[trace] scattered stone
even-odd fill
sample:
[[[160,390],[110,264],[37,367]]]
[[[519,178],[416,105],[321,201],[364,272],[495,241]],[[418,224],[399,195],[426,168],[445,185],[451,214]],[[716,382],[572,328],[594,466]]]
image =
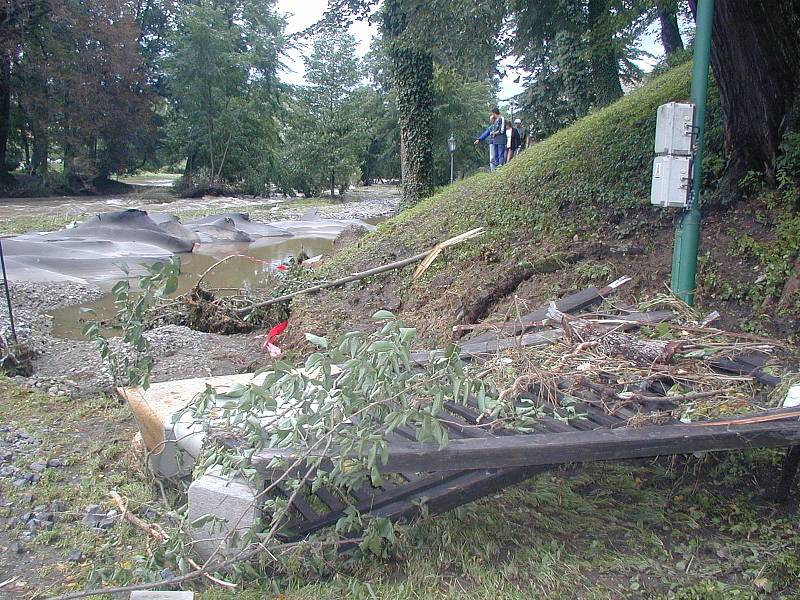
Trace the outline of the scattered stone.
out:
[[[39,462],[35,463],[32,463],[29,468],[36,473],[40,473],[44,472],[47,467],[47,465],[43,463]]]
[[[9,546],[9,551],[12,553],[22,554],[26,552],[27,548],[25,544],[21,542],[12,542]]]
[[[107,517],[101,520],[96,526],[99,529],[106,530],[110,529],[114,527],[117,521],[116,515],[111,517]]]
[[[84,553],[77,549],[70,551],[67,557],[67,562],[77,563],[83,561],[85,557]]]
[[[15,467],[10,466],[7,466],[0,468],[0,477],[10,477],[14,475],[16,471]]]
[[[64,501],[56,499],[52,501],[49,508],[54,513],[63,513],[67,511],[68,506]]]
[[[10,462],[13,458],[13,453],[8,451],[3,451],[5,452],[0,452],[0,462]]]
[[[13,486],[18,489],[26,486],[30,482],[26,479],[17,479],[12,482],[12,486]]]
[[[29,523],[29,529],[32,523],[35,525],[35,529],[30,528],[32,531],[41,530],[48,531],[52,531],[54,527],[54,522],[50,521],[38,519],[35,519]]]
[[[58,468],[63,466],[63,462],[59,459],[58,458],[54,458],[47,461],[47,467],[52,468]]]
[[[106,518],[106,513],[102,511],[101,506],[94,504],[88,506],[85,510],[85,515],[82,520],[82,523],[89,526],[97,528],[101,522]]]

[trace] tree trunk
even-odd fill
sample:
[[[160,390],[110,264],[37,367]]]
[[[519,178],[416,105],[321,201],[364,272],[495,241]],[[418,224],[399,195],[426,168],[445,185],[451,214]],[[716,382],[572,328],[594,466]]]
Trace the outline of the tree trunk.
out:
[[[407,24],[408,16],[404,11],[403,3],[398,0],[385,0],[383,12],[382,33],[388,42],[392,76],[397,93],[398,121],[400,132],[400,158],[403,206],[412,206],[433,192],[432,148],[433,74],[433,58],[428,50],[412,46],[413,41],[401,39]]]
[[[789,123],[800,83],[800,35],[797,28],[800,23],[800,9],[794,0],[727,0],[715,2],[711,55],[711,63],[718,88],[724,119],[724,135],[729,164],[722,190],[734,194],[738,193],[737,181],[749,170],[764,171],[769,181],[774,183],[774,161],[782,135]],[[696,13],[696,0],[690,0],[691,9]]]
[[[11,177],[8,172],[7,167],[7,155],[8,141],[10,129],[10,113],[11,73],[11,62],[10,57],[4,53],[0,57],[0,182],[10,181]]]
[[[433,100],[432,90],[433,76],[433,62],[430,53],[415,50],[394,48],[391,53],[397,96],[401,147],[400,152],[402,191],[402,203],[407,206],[413,205],[433,193],[432,152],[432,122]]]
[[[31,173],[40,176],[46,185],[48,178],[49,140],[47,130],[47,121],[37,123],[35,118],[31,120],[31,128],[33,135],[33,149],[31,161]]]
[[[590,48],[590,58],[596,106],[603,106],[609,105],[623,96],[623,92],[619,76],[619,59],[613,37],[613,32],[609,22],[608,0],[589,0],[588,9]]]
[[[680,33],[676,12],[674,7],[659,10],[659,17],[661,33],[660,35],[662,44],[666,55],[668,56],[677,51],[684,50],[684,45]]]

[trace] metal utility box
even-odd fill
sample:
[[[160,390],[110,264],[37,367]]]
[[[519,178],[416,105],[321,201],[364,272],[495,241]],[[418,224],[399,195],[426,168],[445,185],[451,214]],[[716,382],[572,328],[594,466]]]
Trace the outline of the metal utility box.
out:
[[[659,107],[657,113],[657,119],[655,141],[655,154],[660,155],[672,155],[689,156],[692,152],[694,133],[694,104],[688,103],[670,102]]]
[[[654,157],[651,193],[651,204],[662,207],[685,208],[689,206],[690,176],[691,161],[689,156],[675,156],[668,155]]]

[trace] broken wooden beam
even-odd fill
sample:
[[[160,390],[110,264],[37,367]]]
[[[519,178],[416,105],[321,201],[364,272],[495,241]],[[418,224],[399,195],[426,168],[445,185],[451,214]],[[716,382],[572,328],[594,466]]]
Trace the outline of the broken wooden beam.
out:
[[[715,422],[711,421],[688,424],[653,426],[545,434],[534,434],[451,440],[447,446],[441,449],[436,445],[414,442],[397,442],[389,444],[388,462],[379,467],[383,472],[416,471],[444,471],[519,467],[638,458],[690,453],[701,451],[722,451],[753,447],[787,447],[800,444],[800,408],[790,411],[774,411],[774,420],[752,422],[752,417]],[[290,459],[303,456],[303,451],[291,452],[280,449],[266,449],[253,458],[253,466],[261,472],[269,471],[269,465],[275,457]]]
[[[476,228],[440,243],[428,251],[397,261],[331,281],[326,282],[290,293],[269,299],[234,311],[237,315],[244,316],[256,309],[263,308],[278,303],[287,301],[301,295],[313,293],[321,290],[344,285],[348,283],[386,272],[399,269],[423,260],[433,260],[440,254],[443,249],[478,236],[483,232],[483,228]]]

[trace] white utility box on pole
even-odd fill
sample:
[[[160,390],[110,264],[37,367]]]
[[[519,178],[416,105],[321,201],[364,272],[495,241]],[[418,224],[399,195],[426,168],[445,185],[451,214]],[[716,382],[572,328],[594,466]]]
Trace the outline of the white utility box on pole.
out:
[[[651,193],[651,204],[667,208],[685,208],[688,204],[690,185],[690,157],[665,155],[654,157]]]
[[[694,124],[695,106],[690,103],[671,102],[658,107],[654,150],[656,154],[653,165],[651,192],[651,204],[662,207],[685,208],[689,207],[691,184],[691,155],[693,150],[695,129]]]

